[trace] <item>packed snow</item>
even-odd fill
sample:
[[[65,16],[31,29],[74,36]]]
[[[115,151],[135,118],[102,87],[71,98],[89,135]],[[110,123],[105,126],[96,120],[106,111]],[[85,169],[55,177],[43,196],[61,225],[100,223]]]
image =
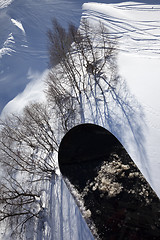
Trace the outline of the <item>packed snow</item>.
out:
[[[160,4],[154,5],[142,3],[130,2],[111,4],[92,3],[83,4],[83,12],[82,16],[88,18],[95,26],[100,21],[104,22],[110,33],[111,37],[118,39],[118,61],[119,73],[126,81],[134,100],[130,102],[135,110],[135,116],[131,124],[124,119],[121,112],[121,123],[115,120],[113,128],[109,130],[119,139],[152,187],[160,198],[160,178],[159,174],[160,168],[160,150],[159,146],[160,140],[160,104],[159,97],[160,81],[159,82],[160,73]],[[23,7],[27,7],[27,14],[25,14],[19,1],[12,6],[11,1],[0,1],[0,7],[3,11],[0,17],[0,21],[5,23],[9,30],[2,30],[6,37],[0,37],[4,44],[0,50],[0,57],[8,55],[12,57],[7,68],[5,57],[2,63],[2,67],[0,70],[1,78],[1,82],[14,78],[17,65],[12,66],[14,53],[20,51],[21,54],[17,57],[18,65],[22,60],[22,64],[28,64],[18,75],[18,79],[25,79],[25,84],[29,81],[31,81],[23,92],[11,101],[4,109],[2,113],[2,117],[12,111],[20,111],[29,101],[46,101],[43,94],[44,84],[44,80],[48,70],[46,64],[47,59],[41,37],[45,32],[44,25],[50,26],[49,21],[44,19],[46,12],[38,20],[38,24],[32,28],[30,26],[35,24],[31,20],[35,15],[35,18],[42,9],[37,9],[37,2],[31,4],[30,9],[27,4],[30,0],[27,0]],[[62,224],[61,213],[64,217],[65,206],[71,206],[72,214],[67,216],[63,223],[64,234],[60,236],[61,230],[57,228],[57,234],[54,239],[62,239],[62,236],[69,236],[65,239],[91,239],[93,238],[82,219],[78,212],[76,220],[72,219],[73,213],[80,210],[76,208],[66,187],[62,181],[58,180],[55,186],[57,195],[54,195],[54,202],[55,206],[53,210],[57,214],[57,220],[54,224]],[[77,14],[75,7],[73,11],[62,11],[61,6],[68,9],[74,6],[70,2],[66,5],[65,1],[54,1],[57,10],[59,5],[59,13],[58,17],[62,22],[70,20],[70,13],[72,12],[72,20],[77,22],[76,18],[80,13],[80,9]],[[84,228],[83,233],[85,237],[80,234],[75,235],[74,229],[75,225],[75,221],[81,224],[80,229]],[[50,17],[55,12],[53,4],[48,1],[47,10]],[[22,84],[18,82],[13,86],[18,89],[17,93],[24,88],[18,86]],[[15,10],[19,8],[19,16],[14,16]],[[6,10],[8,5],[13,7],[9,9],[10,16]],[[15,31],[19,31],[18,40],[15,36]],[[16,41],[19,41],[19,47],[14,47]],[[42,24],[42,29],[37,31],[37,28]],[[33,66],[29,64],[31,58]],[[1,96],[2,99],[4,93],[0,92]],[[59,199],[63,199],[63,204]],[[32,35],[35,29],[35,35]],[[23,14],[26,16],[22,19]],[[33,51],[36,47],[37,51]],[[88,231],[88,235],[84,234]],[[43,35],[43,42],[45,37]]]

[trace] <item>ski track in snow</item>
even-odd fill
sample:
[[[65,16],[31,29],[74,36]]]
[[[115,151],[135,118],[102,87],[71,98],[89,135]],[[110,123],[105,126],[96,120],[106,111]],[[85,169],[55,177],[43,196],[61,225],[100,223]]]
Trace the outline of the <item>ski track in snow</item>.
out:
[[[10,4],[12,4],[10,3],[14,0],[0,0],[0,9],[2,9],[6,7]]]
[[[53,204],[51,215],[51,223],[53,227],[52,230],[52,239],[59,240],[59,239],[78,240],[94,240],[93,236],[90,231],[87,225],[86,224],[84,219],[82,219],[80,211],[78,207],[75,203],[73,198],[68,190],[68,189],[61,177],[56,177],[50,196],[51,197],[51,201]],[[56,217],[55,215],[56,212]]]
[[[121,51],[144,54],[144,55],[158,57],[160,56],[160,5],[150,5],[139,3],[127,3],[114,4],[109,4],[106,8],[104,4],[87,4],[87,3],[83,5],[84,14],[83,12],[84,16],[93,20],[94,21],[102,21],[105,25],[110,31],[111,36],[118,39],[119,47]]]

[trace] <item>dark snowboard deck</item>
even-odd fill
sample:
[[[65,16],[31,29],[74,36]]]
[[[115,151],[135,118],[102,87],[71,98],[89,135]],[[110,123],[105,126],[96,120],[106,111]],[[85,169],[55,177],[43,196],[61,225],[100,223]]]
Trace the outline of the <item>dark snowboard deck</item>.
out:
[[[160,240],[160,200],[143,176],[133,161],[120,143],[112,134],[102,127],[92,124],[82,124],[71,129],[63,138],[59,149],[59,164],[62,175],[68,178],[70,182],[74,185],[80,194],[84,201],[85,207],[91,211],[91,218],[97,230],[100,239],[107,240]]]

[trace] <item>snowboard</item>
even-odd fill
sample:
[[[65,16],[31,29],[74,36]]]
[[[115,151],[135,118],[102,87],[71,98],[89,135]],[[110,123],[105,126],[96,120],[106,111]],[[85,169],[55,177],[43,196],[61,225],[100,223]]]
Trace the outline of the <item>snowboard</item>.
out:
[[[102,127],[92,124],[82,124],[73,128],[65,135],[60,144],[58,158],[60,170],[62,174],[77,190],[84,202],[85,207],[90,213],[89,217],[87,220],[91,230],[97,239],[108,240],[160,240],[160,200],[152,189],[127,152],[117,139],[108,131]],[[93,225],[97,232],[93,231]]]

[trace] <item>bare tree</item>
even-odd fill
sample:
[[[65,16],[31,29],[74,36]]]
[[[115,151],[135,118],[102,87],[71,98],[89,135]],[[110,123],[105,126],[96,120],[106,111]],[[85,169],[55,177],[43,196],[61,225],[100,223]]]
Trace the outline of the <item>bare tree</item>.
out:
[[[49,106],[37,103],[31,104],[24,109],[23,115],[13,115],[1,123],[0,140],[0,164],[2,169],[0,187],[0,222],[7,221],[10,225],[19,226],[20,232],[25,230],[26,223],[31,222],[33,218],[38,218],[43,215],[44,211],[43,207],[42,196],[45,184],[50,181],[55,173],[57,166],[54,157],[58,150],[59,137],[61,138],[64,133],[74,126],[81,123],[90,122],[106,127],[108,124],[111,129],[114,122],[112,118],[114,114],[113,102],[118,105],[128,122],[133,132],[137,130],[137,121],[131,123],[130,118],[133,120],[134,112],[123,90],[120,92],[121,87],[125,88],[117,73],[117,65],[116,61],[117,51],[117,47],[115,39],[111,39],[109,34],[103,24],[99,23],[96,29],[84,19],[83,19],[78,30],[71,24],[70,24],[67,32],[55,19],[53,22],[53,29],[48,32],[50,60],[51,69],[48,77],[46,81],[47,87],[46,94]],[[140,139],[136,139],[138,145]]]
[[[26,222],[32,218],[38,218],[43,206],[41,199],[42,190],[46,181],[50,180],[56,169],[57,165],[54,159],[54,154],[57,152],[58,146],[54,131],[52,129],[53,116],[50,116],[46,106],[42,104],[35,103],[26,107],[22,116],[14,115],[11,116],[5,121],[1,123],[0,142],[0,163],[3,170],[1,174],[0,191],[0,221],[9,220],[10,224],[21,228],[21,232],[24,228]],[[17,227],[16,232],[18,233]]]
[[[54,19],[53,23],[53,28],[48,34],[50,42],[50,46],[49,50],[50,54],[50,64],[54,66],[50,72],[49,77],[47,81],[48,89],[47,93],[49,101],[55,104],[57,110],[57,114],[62,117],[62,125],[67,130],[76,123],[83,123],[87,121],[88,116],[97,123],[104,125],[104,121],[108,118],[109,103],[112,99],[112,94],[115,93],[117,84],[119,77],[117,73],[116,55],[117,53],[115,40],[111,39],[104,25],[100,22],[96,28],[89,24],[87,20],[83,19],[81,23],[81,27],[77,30],[71,23],[69,26],[68,31],[64,30]]]

